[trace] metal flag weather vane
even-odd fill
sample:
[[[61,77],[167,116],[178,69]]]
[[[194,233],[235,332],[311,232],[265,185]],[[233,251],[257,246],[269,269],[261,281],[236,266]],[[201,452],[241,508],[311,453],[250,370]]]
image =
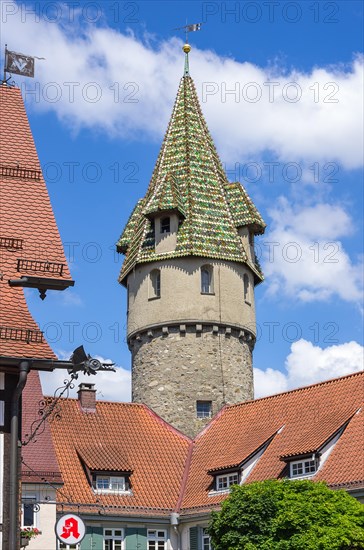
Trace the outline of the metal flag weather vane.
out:
[[[201,27],[202,23],[197,23],[195,24],[186,24],[186,25],[182,27],[176,28],[173,30],[184,30],[186,43],[188,43],[188,34],[189,32],[193,32],[201,30]]]
[[[5,45],[5,52],[4,75],[4,82],[8,81],[10,77],[6,80],[6,73],[29,77],[34,78],[34,71],[35,59],[43,60],[46,58],[26,55],[18,52],[11,51],[7,49],[7,45]]]

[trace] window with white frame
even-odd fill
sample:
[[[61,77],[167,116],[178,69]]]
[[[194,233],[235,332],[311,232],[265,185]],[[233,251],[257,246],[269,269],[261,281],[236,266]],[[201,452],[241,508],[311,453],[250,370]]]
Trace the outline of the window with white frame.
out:
[[[202,528],[202,550],[212,550],[211,542],[210,540],[210,536],[208,532],[207,528]]]
[[[232,485],[240,483],[239,482],[239,476],[238,472],[233,472],[233,473],[221,475],[216,476],[216,491],[224,491],[229,490],[229,489]]]
[[[197,418],[207,418],[211,417],[212,413],[212,401],[197,401],[196,404],[196,414]]]
[[[97,475],[95,482],[95,488],[97,492],[102,493],[112,493],[125,492],[126,490],[125,476],[111,476]]]
[[[78,544],[67,544],[64,542],[58,541],[58,550],[80,550],[80,545]]]
[[[21,521],[22,523],[22,527],[38,527],[38,512],[39,506],[37,506],[37,499],[35,495],[27,495],[22,497],[22,517]]]
[[[313,475],[317,470],[317,461],[314,459],[304,459],[306,460],[294,461],[290,463],[290,477],[292,478],[297,477],[301,477]]]
[[[104,550],[122,550],[123,538],[124,534],[122,529],[104,529]]]
[[[205,265],[201,267],[201,293],[204,294],[213,294],[213,270],[212,266],[208,265]]]
[[[147,550],[166,550],[167,535],[165,530],[160,530],[148,529],[147,534]]]

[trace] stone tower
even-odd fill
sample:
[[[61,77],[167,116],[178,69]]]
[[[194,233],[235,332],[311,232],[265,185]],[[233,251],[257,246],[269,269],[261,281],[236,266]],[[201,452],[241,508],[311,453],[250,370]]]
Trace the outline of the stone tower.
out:
[[[181,80],[172,114],[145,198],[139,200],[129,219],[117,245],[118,251],[126,255],[119,280],[128,290],[128,344],[132,354],[132,401],[145,403],[163,418],[188,435],[193,436],[227,403],[235,403],[253,398],[252,352],[255,340],[254,286],[263,280],[259,265],[254,255],[254,235],[264,233],[264,222],[241,184],[228,182],[201,110],[193,81],[188,72],[188,46],[183,48],[186,54],[185,73]]]

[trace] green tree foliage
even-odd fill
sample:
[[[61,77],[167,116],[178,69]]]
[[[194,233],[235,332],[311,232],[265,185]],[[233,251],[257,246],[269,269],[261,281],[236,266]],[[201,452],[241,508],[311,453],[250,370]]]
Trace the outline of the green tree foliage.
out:
[[[233,486],[230,495],[222,505],[221,511],[213,513],[209,528],[214,550],[351,550],[364,549],[364,506],[346,492],[330,490],[325,483],[306,480],[269,480],[242,486]]]

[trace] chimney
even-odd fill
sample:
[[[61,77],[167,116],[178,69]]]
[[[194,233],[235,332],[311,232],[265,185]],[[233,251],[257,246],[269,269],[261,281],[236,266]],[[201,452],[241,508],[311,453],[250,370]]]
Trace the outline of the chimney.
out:
[[[77,393],[79,402],[82,409],[91,412],[96,412],[96,393],[95,384],[89,383],[80,383],[79,388]]]

